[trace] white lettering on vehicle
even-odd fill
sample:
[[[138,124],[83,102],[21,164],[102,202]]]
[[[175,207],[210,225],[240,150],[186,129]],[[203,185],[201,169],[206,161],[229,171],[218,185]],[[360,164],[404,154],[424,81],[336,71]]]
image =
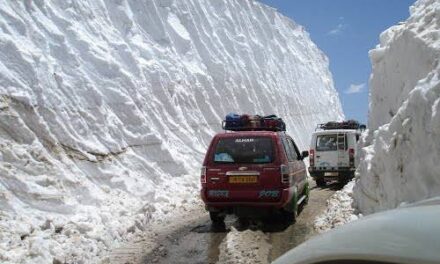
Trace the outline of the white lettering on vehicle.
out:
[[[245,143],[254,142],[254,139],[252,138],[238,138],[240,139],[236,139],[235,142],[238,143]]]
[[[259,198],[277,198],[279,196],[280,192],[277,190],[261,190],[259,193]]]
[[[209,190],[208,192],[208,196],[213,197],[221,197],[228,198],[229,196],[229,191],[227,190]]]

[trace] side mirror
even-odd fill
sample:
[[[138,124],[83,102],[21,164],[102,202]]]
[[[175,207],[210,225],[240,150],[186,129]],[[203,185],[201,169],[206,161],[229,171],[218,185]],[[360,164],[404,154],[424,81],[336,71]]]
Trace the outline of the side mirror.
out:
[[[303,151],[302,154],[302,159],[303,159],[309,156],[309,152],[307,151]]]

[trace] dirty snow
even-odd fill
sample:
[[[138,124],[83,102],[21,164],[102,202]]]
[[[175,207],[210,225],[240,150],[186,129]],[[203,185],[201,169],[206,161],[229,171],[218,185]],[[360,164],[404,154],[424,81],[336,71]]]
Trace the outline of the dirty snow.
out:
[[[249,229],[242,231],[238,231],[232,226],[230,230],[220,246],[220,252],[218,264],[233,264],[237,263],[244,264],[250,264],[257,263],[264,264],[269,263],[267,259],[272,245],[269,244],[267,235],[260,231],[253,231]]]
[[[147,1],[108,0],[98,1],[88,0],[18,1],[0,0],[0,149],[0,263],[50,263],[54,261],[82,263],[95,263],[123,241],[130,241],[149,227],[151,222],[167,219],[177,211],[199,206],[199,167],[211,136],[220,130],[220,121],[227,112],[278,114],[285,119],[288,129],[302,149],[306,149],[310,134],[316,123],[344,118],[325,55],[314,45],[303,28],[270,8],[254,1],[217,0]]]
[[[327,207],[324,213],[323,213],[316,218],[314,224],[314,228],[319,232],[324,232],[336,227],[358,219],[361,215],[356,212],[352,205],[353,203],[353,191],[354,181],[352,181],[347,184],[340,190],[331,196],[327,201]]]
[[[361,162],[356,173],[356,183],[354,189],[354,197],[358,208],[366,214],[397,207],[403,203],[410,203],[440,195],[440,126],[440,2],[433,0],[419,0],[410,9],[410,19],[391,28],[381,34],[380,43],[370,54],[373,67],[373,72],[370,82],[370,96],[369,131],[362,140]]]

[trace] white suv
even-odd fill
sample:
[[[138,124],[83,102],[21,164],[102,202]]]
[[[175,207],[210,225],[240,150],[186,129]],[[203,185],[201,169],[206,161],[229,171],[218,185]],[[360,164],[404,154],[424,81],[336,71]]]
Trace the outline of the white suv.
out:
[[[337,180],[341,183],[345,183],[354,177],[354,173],[357,166],[357,162],[355,158],[357,151],[357,142],[360,136],[359,124],[356,122],[357,125],[347,126],[349,125],[334,125],[330,127],[325,125],[319,125],[320,131],[315,131],[312,136],[312,140],[309,153],[310,157],[309,161],[310,161],[309,173],[315,180],[318,186],[325,186],[327,181]],[[338,123],[334,122],[330,122],[333,124],[344,124],[345,122]],[[337,129],[342,127],[346,129]]]

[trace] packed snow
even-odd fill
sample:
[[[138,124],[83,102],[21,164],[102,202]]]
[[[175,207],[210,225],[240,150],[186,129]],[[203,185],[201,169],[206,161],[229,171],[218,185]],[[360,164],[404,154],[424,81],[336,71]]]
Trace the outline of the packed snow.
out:
[[[233,226],[231,232],[230,230],[220,246],[220,252],[218,264],[233,264],[237,263],[244,264],[264,264],[268,263],[267,257],[268,257],[271,247],[268,241],[268,236],[261,231],[246,230],[238,232]]]
[[[329,198],[327,202],[327,207],[325,211],[315,219],[314,226],[315,230],[319,232],[324,232],[336,227],[358,219],[362,215],[357,212],[353,207],[353,191],[354,181],[351,181],[338,191]]]
[[[220,121],[228,112],[276,114],[284,118],[288,129],[302,149],[307,149],[307,143],[316,123],[344,118],[328,67],[328,59],[312,42],[303,28],[269,7],[250,0],[158,0],[146,1],[108,0],[98,1],[88,0],[18,1],[0,0],[0,149],[0,263],[45,263],[58,262],[93,263],[105,256],[109,250],[146,229],[152,221],[162,221],[179,210],[200,206],[198,196],[200,164],[211,136],[220,130]]]
[[[433,0],[419,0],[410,9],[409,19],[383,32],[380,37],[380,43],[376,49],[370,51],[373,71],[370,83],[370,109],[367,134],[362,139],[361,161],[356,174],[356,183],[354,189],[354,196],[357,207],[366,214],[397,207],[403,203],[409,203],[440,195],[440,126],[440,2]]]

